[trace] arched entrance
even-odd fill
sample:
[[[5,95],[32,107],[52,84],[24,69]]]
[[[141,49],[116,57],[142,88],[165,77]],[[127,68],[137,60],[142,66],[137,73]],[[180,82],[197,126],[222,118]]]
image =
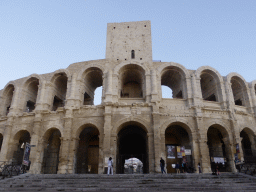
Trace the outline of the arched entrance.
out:
[[[87,127],[83,129],[83,130],[80,134],[78,148],[76,157],[76,173],[83,174],[83,173],[87,173],[98,174],[99,156],[99,132],[97,128],[93,127]]]
[[[126,162],[131,158],[135,158],[139,159],[142,163],[141,167],[143,167],[143,173],[149,173],[148,156],[148,142],[147,135],[146,131],[139,125],[131,122],[130,123],[125,125],[119,132],[118,134],[117,145],[116,168],[116,173],[120,174],[125,172],[125,162]]]
[[[25,130],[22,130],[20,131],[15,135],[14,140],[15,145],[17,146],[16,151],[14,148],[13,158],[12,160],[14,163],[19,165],[22,164],[23,157],[24,153],[24,150],[26,143],[30,143],[31,137],[30,138],[30,134],[29,132]]]
[[[229,141],[228,134],[224,129],[223,127],[216,125],[212,125],[214,126],[209,127],[207,134],[207,143],[209,150],[210,159],[211,167],[212,171],[215,172],[215,167],[218,166],[219,170],[222,172],[232,171],[230,162],[234,160],[232,159],[231,154],[231,149],[232,148],[228,147],[230,142]]]
[[[256,144],[253,141],[253,139],[254,135],[252,131],[251,131],[247,128],[240,132],[241,142],[243,152],[244,160],[247,163],[255,163],[256,161],[256,153],[255,149],[256,147],[254,145]]]
[[[165,134],[166,154],[167,173],[175,173],[175,163],[179,163],[181,168],[182,163],[186,163],[185,171],[183,168],[184,173],[185,172],[192,172],[193,163],[192,152],[192,148],[188,132],[181,126],[176,124],[173,124],[166,129]]]
[[[44,147],[44,154],[42,168],[42,173],[45,174],[57,174],[59,161],[59,154],[61,142],[60,138],[61,136],[60,130],[53,128],[46,132],[44,138],[45,142]]]

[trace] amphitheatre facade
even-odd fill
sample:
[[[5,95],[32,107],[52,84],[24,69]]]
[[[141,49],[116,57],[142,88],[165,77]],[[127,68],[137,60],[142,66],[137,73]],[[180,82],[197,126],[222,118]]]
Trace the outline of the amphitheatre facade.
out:
[[[189,167],[197,167],[199,162],[204,173],[211,172],[211,162],[218,160],[223,164],[223,171],[237,172],[233,159],[237,158],[241,161],[251,161],[256,155],[256,81],[248,83],[242,76],[236,73],[231,73],[223,77],[213,67],[203,66],[195,70],[190,70],[177,63],[152,61],[151,21],[140,21],[138,22],[112,23],[107,24],[107,34],[106,55],[105,59],[82,62],[71,64],[67,69],[60,69],[52,73],[39,75],[33,74],[27,77],[9,82],[0,92],[0,142],[1,148],[0,161],[13,161],[21,164],[23,156],[24,146],[26,142],[32,145],[30,156],[31,165],[30,172],[35,174],[46,173],[97,173],[101,174],[105,172],[108,158],[113,156],[115,173],[124,173],[124,165],[127,159],[134,157],[140,160],[143,164],[143,173],[151,173],[160,172],[159,161],[161,157],[165,160],[168,173],[174,172],[173,163],[185,161]],[[93,105],[95,89],[102,86],[102,101],[100,105]],[[168,86],[172,91],[170,98],[162,98],[162,91],[161,86]]]

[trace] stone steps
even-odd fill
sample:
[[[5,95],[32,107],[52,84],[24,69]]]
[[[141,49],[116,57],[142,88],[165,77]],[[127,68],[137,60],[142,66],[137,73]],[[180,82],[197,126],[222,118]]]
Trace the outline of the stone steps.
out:
[[[223,173],[219,176],[208,174],[168,174],[164,175],[160,174],[130,175],[80,175],[76,174],[64,175],[35,175],[27,174],[10,178],[0,181],[0,191],[194,191],[256,191],[256,178],[251,176],[247,176],[243,174]]]

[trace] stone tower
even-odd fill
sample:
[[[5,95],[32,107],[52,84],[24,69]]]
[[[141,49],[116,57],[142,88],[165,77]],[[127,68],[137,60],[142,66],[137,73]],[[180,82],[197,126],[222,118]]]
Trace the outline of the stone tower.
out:
[[[152,62],[152,52],[151,29],[151,21],[138,21],[140,22],[135,22],[113,23],[109,23],[107,26],[107,32],[106,55],[106,59],[120,61],[128,61],[132,62],[133,61],[148,62]]]

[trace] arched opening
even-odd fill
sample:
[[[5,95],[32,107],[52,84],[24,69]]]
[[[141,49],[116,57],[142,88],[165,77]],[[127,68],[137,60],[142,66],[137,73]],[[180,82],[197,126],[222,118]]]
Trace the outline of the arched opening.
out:
[[[235,105],[244,106],[246,106],[246,100],[244,90],[246,90],[244,85],[243,84],[242,80],[238,77],[235,76],[231,78],[231,86],[233,94]]]
[[[5,100],[4,103],[4,107],[3,111],[4,109],[3,113],[4,115],[8,115],[8,114],[10,110],[13,97],[14,91],[14,87],[11,83],[10,85],[8,85],[5,91],[6,94],[4,96]]]
[[[256,161],[256,152],[255,150],[256,146],[252,146],[255,145],[255,142],[253,141],[254,137],[254,133],[247,128],[245,129],[244,129],[240,132],[241,142],[244,158],[244,161],[247,163],[255,163]]]
[[[127,171],[125,168],[125,162],[126,162],[131,158],[135,158],[139,159],[142,163],[141,168],[142,166],[143,173],[149,173],[148,156],[148,143],[147,134],[146,132],[141,126],[131,122],[130,123],[125,125],[119,132],[118,135],[117,144],[116,169],[116,173],[126,173]]]
[[[45,133],[44,140],[45,141],[44,146],[44,153],[42,167],[42,173],[45,174],[57,174],[59,161],[59,154],[61,142],[60,137],[61,139],[61,134],[59,130],[55,128],[51,128],[53,129],[50,129]]]
[[[216,169],[217,165],[221,173],[222,172],[231,171],[231,168],[230,161],[234,161],[231,158],[231,153],[232,153],[230,148],[228,148],[229,144],[227,133],[223,131],[223,128],[219,128],[218,126],[210,126],[207,133],[207,143],[209,150],[210,159],[211,167],[212,171],[215,172],[215,167]]]
[[[38,92],[38,90],[39,80],[36,78],[33,77],[29,79],[29,84],[26,91],[26,102],[25,109],[24,111],[28,112],[32,112],[35,108]]]
[[[31,137],[30,138],[30,134],[29,132],[25,130],[22,130],[20,131],[15,135],[14,140],[14,146],[16,146],[14,150],[12,162],[14,162],[16,164],[21,165],[22,163],[23,158],[24,154],[24,151],[26,143],[30,143]]]
[[[1,151],[3,140],[3,136],[0,132],[0,153]]]
[[[162,92],[162,96],[166,94],[167,93],[163,92],[163,86],[167,86],[168,88],[172,90],[172,95],[171,95],[167,98],[173,98],[182,99],[184,98],[185,86],[184,82],[183,73],[179,68],[173,66],[169,66],[164,69],[162,73],[161,80]]]
[[[200,79],[201,77],[200,81],[202,94],[202,98],[205,100],[210,101],[219,101],[218,94],[217,78],[213,76],[216,76],[212,71],[208,70],[204,70],[201,74]]]
[[[103,74],[101,70],[97,68],[94,67],[89,69],[85,72],[85,77],[84,79],[82,92],[83,96],[83,105],[94,105],[94,97],[95,91],[98,87],[102,87],[103,83],[103,79],[102,76]]]
[[[94,98],[94,105],[100,105],[101,104],[102,96],[102,90],[103,92],[102,87],[103,86],[96,88]]]
[[[145,94],[144,94],[143,90],[145,90],[145,71],[140,66],[132,64],[131,64],[123,67],[120,71],[121,88],[120,95],[121,98],[143,98]]]
[[[182,167],[181,165],[185,163],[186,164],[185,169],[183,168],[182,172],[192,172],[193,163],[192,152],[192,148],[188,132],[181,126],[176,124],[173,124],[166,129],[165,134],[166,155],[166,163],[167,173],[175,173],[175,164],[178,163],[180,164],[180,167]]]
[[[97,128],[93,127],[87,127],[83,129],[84,130],[80,133],[79,140],[79,144],[76,156],[76,173],[82,174],[87,173],[98,174],[99,156],[99,132]]]
[[[173,98],[173,94],[172,89],[171,89],[167,86],[162,85],[161,87],[162,91],[162,98]]]
[[[53,91],[53,101],[52,110],[55,111],[56,111],[58,107],[64,107],[65,105],[66,96],[67,90],[67,83],[68,79],[65,73],[59,73],[61,74],[57,74],[56,77],[54,84]]]

